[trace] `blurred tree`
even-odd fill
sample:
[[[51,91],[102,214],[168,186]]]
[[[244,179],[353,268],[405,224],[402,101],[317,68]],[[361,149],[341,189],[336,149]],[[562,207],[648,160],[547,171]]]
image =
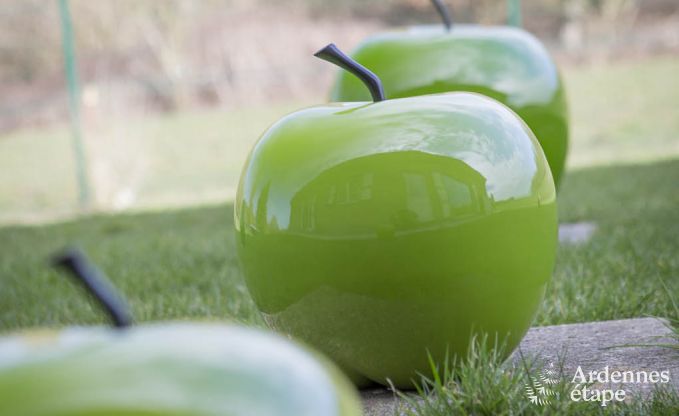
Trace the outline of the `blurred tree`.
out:
[[[47,73],[52,73],[60,69],[61,40],[59,34],[59,19],[55,3],[49,4],[48,8],[44,1],[28,0],[30,1],[10,1],[0,2],[0,25],[3,29],[3,34],[0,38],[0,81],[5,82],[30,82]]]

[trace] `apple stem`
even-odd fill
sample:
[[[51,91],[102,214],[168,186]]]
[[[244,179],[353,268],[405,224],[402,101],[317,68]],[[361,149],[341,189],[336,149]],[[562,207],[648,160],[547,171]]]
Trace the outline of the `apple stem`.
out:
[[[452,27],[452,20],[448,9],[441,0],[431,0],[442,20],[445,27],[447,31],[450,31]]]
[[[129,309],[124,299],[106,277],[86,256],[83,252],[78,249],[69,249],[53,258],[53,265],[68,271],[75,281],[81,284],[85,289],[106,311],[116,328],[124,328],[132,325],[132,317]]]
[[[385,96],[381,80],[377,75],[348,56],[339,49],[335,44],[331,43],[326,46],[314,54],[314,56],[334,64],[346,70],[359,78],[366,86],[370,92],[374,102],[385,101]]]

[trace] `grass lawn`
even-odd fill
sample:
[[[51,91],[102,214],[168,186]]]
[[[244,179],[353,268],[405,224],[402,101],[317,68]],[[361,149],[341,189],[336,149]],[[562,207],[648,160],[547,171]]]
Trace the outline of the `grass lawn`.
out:
[[[132,215],[95,216],[80,221],[39,227],[0,227],[0,330],[30,326],[101,322],[100,316],[69,282],[45,266],[50,254],[68,244],[76,243],[84,247],[129,298],[138,320],[185,318],[231,318],[250,323],[261,324],[243,285],[235,253],[231,205]],[[665,283],[675,293],[679,293],[679,179],[679,159],[648,164],[584,169],[568,174],[559,197],[561,221],[594,220],[600,227],[590,242],[582,245],[560,247],[554,279],[535,322],[542,325],[647,316],[666,316],[672,305],[660,282]]]
[[[565,73],[572,99],[574,129],[571,163],[559,196],[560,222],[595,221],[599,227],[592,240],[580,246],[560,246],[554,277],[534,324],[543,325],[648,316],[674,316],[678,313],[668,295],[679,294],[679,123],[677,115],[679,59],[659,59],[642,64],[627,64],[604,71],[596,68]],[[102,323],[102,316],[64,277],[47,267],[47,258],[68,243],[82,246],[128,297],[137,320],[182,319],[230,319],[256,325],[263,324],[243,284],[234,249],[232,206],[228,204],[144,214],[99,215],[72,222],[43,226],[6,226],[0,229],[0,332],[25,327]],[[458,381],[433,382],[430,387],[439,393],[417,414],[429,416],[457,413],[489,414],[542,412],[546,414],[602,411],[594,407],[550,408],[526,407],[521,376],[507,372],[489,356],[478,355],[467,365],[445,375]],[[218,146],[199,150],[199,156],[183,154],[185,147],[177,137],[168,136],[166,145],[175,159],[169,158],[155,179],[144,184],[159,199],[174,180],[187,189],[206,178],[215,178],[217,153],[229,150]],[[16,157],[41,143],[35,132],[28,135],[25,142],[13,137],[0,140],[0,209],[17,210],[29,202],[14,200],[21,192],[22,174],[40,166],[37,160],[25,167]],[[679,414],[679,397],[667,393],[645,404],[617,407],[612,414]],[[163,123],[154,127],[163,131],[186,129],[186,134],[214,117],[211,113]],[[190,160],[189,166],[208,165],[194,176],[178,179],[171,162],[181,158]],[[45,175],[45,207],[53,207],[59,192],[48,190],[62,180]],[[237,175],[236,161],[241,157],[234,154],[226,175]],[[49,144],[45,149],[59,156],[59,146]],[[621,90],[633,92],[624,100]],[[226,186],[227,180],[209,186]],[[210,140],[219,141],[216,132]]]

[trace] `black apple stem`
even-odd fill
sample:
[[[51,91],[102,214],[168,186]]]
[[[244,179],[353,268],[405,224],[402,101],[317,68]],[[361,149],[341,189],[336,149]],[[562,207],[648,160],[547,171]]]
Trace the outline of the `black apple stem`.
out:
[[[335,44],[331,43],[314,54],[314,56],[332,63],[346,70],[359,78],[366,86],[370,92],[374,102],[385,101],[385,96],[382,83],[378,76],[342,52]]]
[[[116,328],[124,328],[130,326],[133,320],[129,308],[124,299],[106,277],[86,256],[83,252],[78,249],[69,249],[53,258],[53,265],[68,271],[75,281],[81,284],[85,289],[102,307],[107,313]]]
[[[447,31],[450,31],[452,26],[452,20],[448,9],[441,0],[431,0],[441,18]]]

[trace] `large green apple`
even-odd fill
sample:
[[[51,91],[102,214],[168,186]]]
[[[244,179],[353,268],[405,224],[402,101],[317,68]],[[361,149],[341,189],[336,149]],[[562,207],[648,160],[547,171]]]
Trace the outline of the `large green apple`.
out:
[[[416,27],[373,36],[363,41],[350,56],[381,78],[388,99],[454,91],[467,91],[480,93],[496,99],[511,108],[527,123],[539,141],[547,158],[556,184],[560,182],[563,173],[568,144],[568,124],[567,107],[564,89],[555,64],[542,44],[531,34],[519,28],[506,26],[492,27],[454,24],[449,30],[444,26]],[[369,96],[359,80],[347,72],[340,71],[330,97],[334,101],[366,101]]]
[[[0,415],[15,416],[161,416],[359,416],[361,412],[355,389],[341,372],[321,358],[276,335],[238,326],[215,323],[172,322],[143,325],[117,330],[100,327],[69,328],[61,331],[49,330],[34,330],[0,337]]]
[[[234,206],[238,247],[248,288],[269,325],[306,342],[330,356],[361,386],[370,380],[384,384],[388,377],[397,387],[408,388],[417,372],[428,372],[427,350],[439,361],[447,351],[463,356],[474,333],[496,334],[512,351],[527,330],[540,303],[554,265],[557,231],[555,187],[545,156],[532,132],[511,110],[495,100],[473,93],[449,93],[380,101],[379,88],[373,85],[371,93],[377,102],[335,103],[308,108],[288,115],[273,125],[255,145],[244,168]],[[346,57],[330,45],[317,55],[347,67]]]

